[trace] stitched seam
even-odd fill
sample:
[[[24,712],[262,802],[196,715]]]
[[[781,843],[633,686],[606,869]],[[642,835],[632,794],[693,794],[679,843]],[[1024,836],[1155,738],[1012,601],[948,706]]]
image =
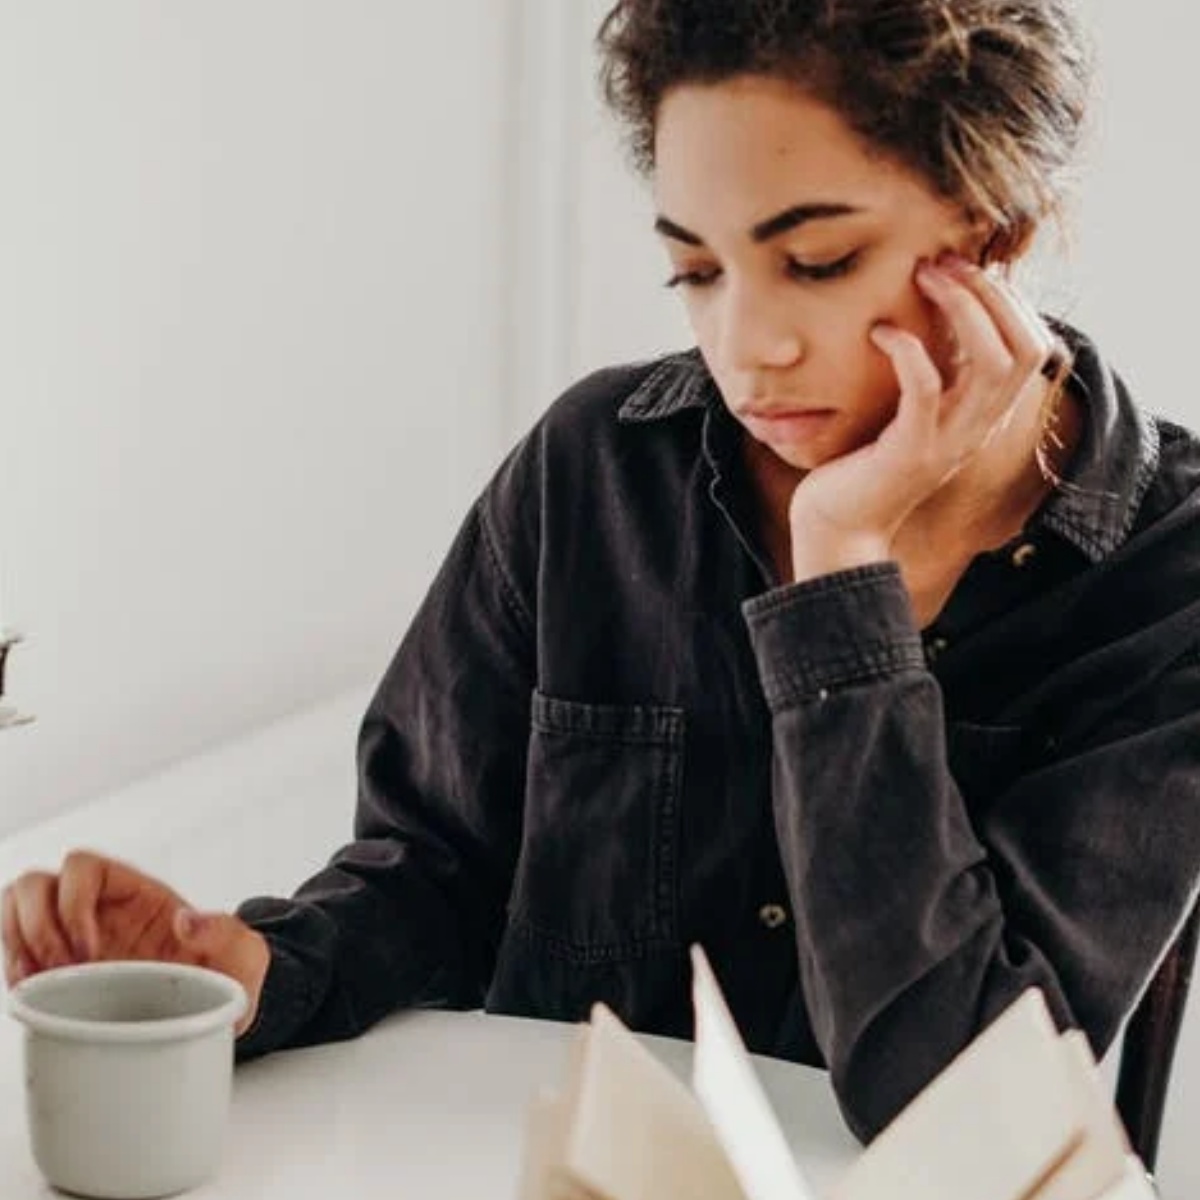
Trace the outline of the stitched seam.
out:
[[[764,689],[771,703],[802,698],[823,688],[870,682],[902,674],[908,669],[923,670],[925,666],[923,653],[917,645],[869,651],[827,659],[813,666],[772,671],[764,680]]]
[[[818,577],[776,592],[770,592],[746,602],[747,611],[754,616],[773,614],[808,599],[845,595],[874,589],[879,582],[898,577],[898,571],[892,563],[880,563],[854,568],[831,575]]]
[[[682,743],[685,715],[683,709],[665,705],[586,705],[581,702],[564,700],[536,690],[531,707],[531,725],[536,731],[551,735],[579,737],[594,742],[630,745],[648,745],[672,747]],[[608,728],[597,727],[597,722],[608,722]],[[635,722],[643,727],[630,728]]]
[[[534,626],[532,617],[521,602],[517,588],[508,573],[502,561],[482,503],[477,503],[476,511],[481,533],[481,541],[491,564],[500,581],[500,595],[503,603],[526,635],[532,637]]]
[[[637,421],[668,417],[697,406],[701,401],[705,378],[694,362],[694,352],[686,351],[668,355],[661,359],[622,404],[618,412],[618,419]]]
[[[653,746],[667,748],[676,748],[680,741],[678,734],[674,733],[654,734],[639,734],[566,728],[536,719],[532,721],[533,730],[548,736],[567,737],[605,745],[644,746]]]
[[[655,857],[654,906],[654,929],[661,937],[669,937],[677,932],[676,841],[677,825],[676,816],[681,800],[680,794],[684,756],[681,752],[660,755],[659,806],[658,840]]]
[[[658,935],[635,936],[618,942],[598,943],[582,943],[565,938],[543,926],[522,912],[515,910],[510,914],[510,926],[513,932],[528,939],[536,937],[543,947],[556,957],[576,965],[591,965],[614,962],[651,953],[658,950],[675,948],[676,940]]]

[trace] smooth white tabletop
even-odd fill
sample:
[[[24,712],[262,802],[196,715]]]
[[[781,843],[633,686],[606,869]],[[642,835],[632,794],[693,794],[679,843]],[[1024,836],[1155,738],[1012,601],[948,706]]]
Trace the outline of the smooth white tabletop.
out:
[[[393,1200],[486,1197],[490,1200],[516,1200],[527,1105],[541,1087],[562,1085],[574,1026],[469,1013],[416,1012],[394,1016],[357,1041],[277,1054],[237,1069],[226,1155],[218,1178],[189,1194],[197,1200],[330,1200]],[[825,1072],[771,1060],[755,1059],[757,1069],[805,1173],[817,1192],[826,1194],[854,1157],[856,1146],[839,1119]],[[25,1200],[56,1195],[40,1178],[29,1151],[23,1106],[20,1027],[7,1017],[0,1032],[0,1198]],[[688,1077],[691,1044],[646,1037],[645,1043],[672,1069]]]

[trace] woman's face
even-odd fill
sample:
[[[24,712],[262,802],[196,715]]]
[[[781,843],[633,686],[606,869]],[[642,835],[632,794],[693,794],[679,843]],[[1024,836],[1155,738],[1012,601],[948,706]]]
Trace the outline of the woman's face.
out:
[[[666,94],[656,128],[655,195],[658,223],[700,349],[730,411],[752,436],[794,469],[808,470],[873,440],[894,414],[900,390],[889,360],[867,337],[873,325],[884,320],[919,335],[943,370],[951,353],[945,331],[913,280],[917,263],[947,250],[977,254],[975,239],[960,210],[941,199],[917,174],[871,153],[836,113],[786,83],[756,76],[710,85],[682,86]]]

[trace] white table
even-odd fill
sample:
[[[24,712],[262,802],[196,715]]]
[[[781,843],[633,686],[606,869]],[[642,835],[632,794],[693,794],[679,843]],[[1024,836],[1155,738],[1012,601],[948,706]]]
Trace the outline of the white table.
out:
[[[573,1026],[471,1013],[416,1012],[391,1018],[358,1041],[277,1054],[236,1070],[232,1124],[221,1172],[215,1180],[190,1194],[197,1200],[471,1200],[515,1200],[527,1104],[542,1086],[562,1083]],[[827,1193],[857,1149],[838,1117],[825,1073],[773,1060],[755,1059],[760,1076],[787,1131],[799,1163],[818,1191]],[[31,1200],[56,1194],[40,1179],[29,1153],[21,1098],[20,1029],[7,1018],[0,1034],[0,1196],[5,1200]],[[670,1067],[686,1076],[690,1068],[690,1044],[648,1037],[644,1041]]]

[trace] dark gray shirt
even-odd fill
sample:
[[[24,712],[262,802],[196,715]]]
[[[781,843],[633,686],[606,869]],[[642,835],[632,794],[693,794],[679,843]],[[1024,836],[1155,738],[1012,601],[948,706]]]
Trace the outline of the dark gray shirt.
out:
[[[1080,1025],[1103,1053],[1190,904],[1200,858],[1200,444],[1181,428],[1144,416],[1086,337],[1059,325],[1077,355],[1073,385],[1086,407],[1085,429],[1064,487],[1053,494],[1013,544],[975,559],[933,626],[919,631],[894,563],[777,587],[756,535],[735,425],[696,351],[591,376],[562,397],[512,453],[473,507],[361,725],[355,838],[290,900],[253,899],[239,912],[269,939],[272,957],[256,1025],[239,1043],[239,1056],[354,1035],[401,1006],[455,1006],[577,1021],[602,999],[635,1029],[690,1036],[688,944],[704,944],[751,1050],[827,1066],[850,1127],[869,1137],[1026,986],[1041,986],[1060,1025]]]

